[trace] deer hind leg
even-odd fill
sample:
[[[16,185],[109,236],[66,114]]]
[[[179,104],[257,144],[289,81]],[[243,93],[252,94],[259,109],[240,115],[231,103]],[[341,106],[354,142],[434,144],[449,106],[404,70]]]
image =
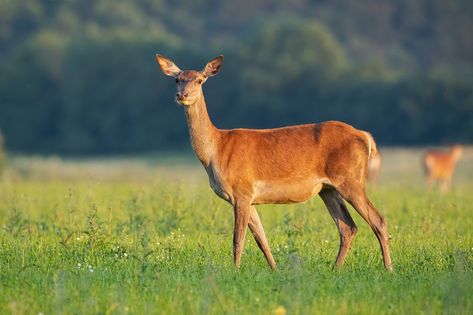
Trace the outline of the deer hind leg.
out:
[[[240,265],[241,257],[244,246],[245,238],[246,233],[250,218],[251,208],[251,204],[244,202],[237,202],[234,206],[234,215],[235,221],[234,225],[233,248],[234,260],[235,266],[239,269]]]
[[[428,189],[432,189],[433,185],[434,185],[435,177],[431,174],[429,173],[427,177],[427,183]]]
[[[333,268],[337,268],[343,265],[346,256],[350,248],[351,243],[355,236],[357,231],[356,225],[349,213],[341,197],[337,191],[331,188],[322,190],[319,194],[325,204],[337,227],[340,235],[340,245],[338,254]]]
[[[338,189],[343,198],[348,201],[363,218],[368,223],[375,234],[380,244],[385,268],[389,271],[393,270],[390,256],[389,243],[389,236],[387,226],[387,222],[385,219],[372,204],[366,195],[365,189],[360,188],[359,185],[354,184],[348,185],[345,184]]]
[[[249,222],[248,226],[253,235],[258,246],[265,256],[270,268],[274,270],[276,268],[276,264],[273,258],[262,224],[255,207],[251,206]]]

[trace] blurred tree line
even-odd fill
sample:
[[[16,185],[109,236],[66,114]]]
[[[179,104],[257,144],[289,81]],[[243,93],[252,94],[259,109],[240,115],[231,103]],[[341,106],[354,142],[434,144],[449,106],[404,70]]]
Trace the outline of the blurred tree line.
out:
[[[77,0],[61,1],[39,0],[1,0],[0,5],[0,126],[12,152],[78,154],[138,153],[153,150],[171,150],[187,148],[187,129],[182,109],[172,103],[175,90],[173,80],[163,77],[153,57],[158,52],[170,57],[184,69],[200,69],[215,55],[224,53],[225,60],[222,72],[206,84],[205,91],[211,117],[219,128],[248,127],[261,128],[329,120],[341,120],[370,131],[382,144],[416,144],[458,142],[471,142],[473,138],[473,2],[468,0],[362,0],[358,1],[326,0],[254,0],[232,1],[199,0],[193,1],[167,0]]]

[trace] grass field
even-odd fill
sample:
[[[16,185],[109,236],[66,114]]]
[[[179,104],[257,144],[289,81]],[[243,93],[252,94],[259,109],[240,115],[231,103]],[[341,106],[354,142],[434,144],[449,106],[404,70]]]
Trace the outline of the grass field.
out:
[[[378,244],[374,234],[355,212],[351,211],[359,230],[344,267],[338,271],[331,270],[339,245],[337,229],[319,198],[297,205],[271,205],[258,207],[278,268],[275,272],[269,270],[251,235],[247,235],[241,270],[237,273],[232,264],[232,234],[233,214],[230,206],[216,197],[208,186],[204,170],[191,158],[178,158],[127,160],[64,161],[57,159],[14,158],[0,184],[0,314],[340,314],[473,314],[473,153],[469,150],[459,168],[451,193],[443,194],[425,189],[419,161],[420,150],[384,149],[384,167],[380,184],[368,188],[373,202],[388,219],[395,272],[391,274],[384,271]]]

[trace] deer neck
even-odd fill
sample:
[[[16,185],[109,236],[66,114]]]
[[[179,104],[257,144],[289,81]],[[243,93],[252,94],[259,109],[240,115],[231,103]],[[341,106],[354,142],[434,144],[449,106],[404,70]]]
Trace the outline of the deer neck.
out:
[[[206,106],[203,94],[194,105],[187,106],[185,111],[187,120],[191,142],[195,154],[205,167],[208,167],[211,161],[216,154],[219,137],[219,130],[214,126],[209,117]]]

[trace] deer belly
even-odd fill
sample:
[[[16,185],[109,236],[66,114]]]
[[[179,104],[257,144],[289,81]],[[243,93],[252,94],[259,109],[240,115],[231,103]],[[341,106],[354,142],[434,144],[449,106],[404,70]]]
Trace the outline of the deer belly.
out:
[[[278,203],[282,204],[303,202],[318,194],[322,188],[323,184],[320,180],[304,180],[300,181],[279,181],[275,182],[261,181],[257,181],[255,185],[255,195],[253,204],[265,204]]]

